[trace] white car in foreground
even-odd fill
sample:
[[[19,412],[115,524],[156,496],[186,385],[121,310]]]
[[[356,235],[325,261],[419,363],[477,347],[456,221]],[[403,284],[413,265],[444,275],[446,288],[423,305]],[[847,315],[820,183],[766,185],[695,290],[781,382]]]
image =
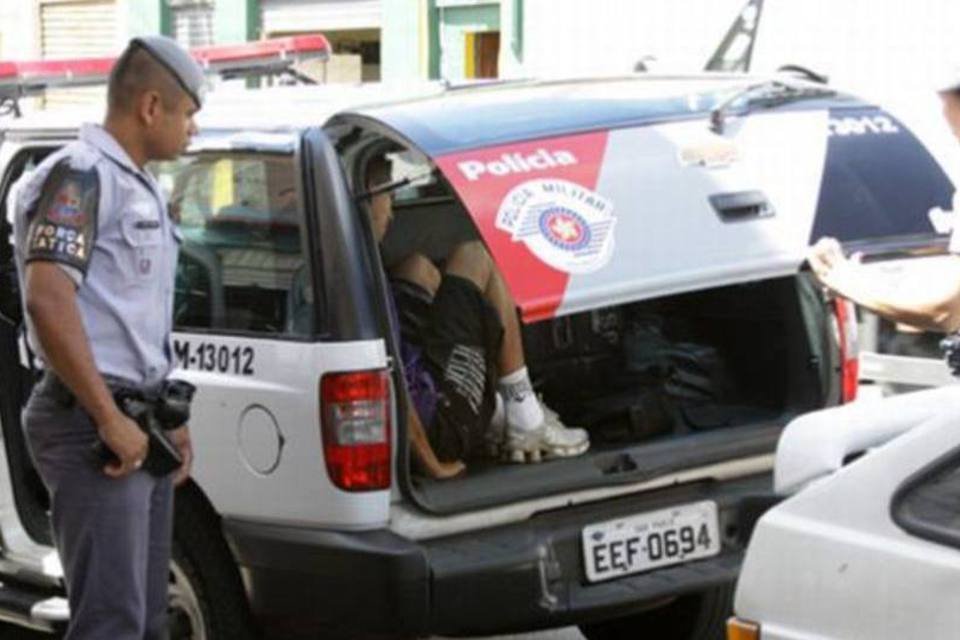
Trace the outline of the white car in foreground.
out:
[[[794,640],[819,638],[866,639],[956,639],[960,631],[960,502],[960,387],[951,386],[811,413],[796,420],[784,431],[778,446],[775,475],[777,491],[790,497],[766,513],[757,524],[747,552],[735,599],[735,616],[728,624],[728,639]]]

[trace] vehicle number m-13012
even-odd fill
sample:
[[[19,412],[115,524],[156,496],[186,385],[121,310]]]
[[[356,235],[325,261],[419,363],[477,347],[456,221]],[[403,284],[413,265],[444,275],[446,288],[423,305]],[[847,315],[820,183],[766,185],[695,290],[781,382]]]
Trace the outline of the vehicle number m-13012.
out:
[[[181,369],[214,372],[237,375],[250,376],[254,375],[255,350],[249,346],[238,345],[234,346],[207,342],[193,342],[185,340],[174,340],[174,353],[177,365]]]
[[[720,553],[717,507],[713,501],[704,501],[587,526],[582,530],[583,556],[588,581],[595,582],[712,556]]]

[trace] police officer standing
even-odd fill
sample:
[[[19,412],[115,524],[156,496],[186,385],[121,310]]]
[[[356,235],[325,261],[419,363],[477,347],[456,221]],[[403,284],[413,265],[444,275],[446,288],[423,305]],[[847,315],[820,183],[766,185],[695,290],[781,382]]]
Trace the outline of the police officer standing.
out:
[[[846,440],[864,448],[881,444],[911,428],[935,428],[939,424],[956,424],[960,418],[960,394],[956,385],[942,387],[887,397],[880,402],[852,403],[802,415],[787,426],[778,443],[778,452],[808,450],[816,452],[810,456],[779,456],[774,472],[774,482],[777,492],[789,494],[820,473],[838,468],[843,462],[844,449],[840,447],[825,449],[819,443],[841,429]],[[902,279],[894,281],[882,274],[865,268],[856,258],[848,258],[835,238],[822,238],[809,250],[807,258],[818,281],[831,293],[848,299],[892,321],[927,330],[954,332],[960,330],[960,227],[955,223],[949,249],[953,255],[938,266],[940,277],[931,278],[928,270],[905,271]],[[943,106],[943,114],[955,137],[960,141],[960,68],[948,80],[937,87]]]
[[[816,278],[831,292],[848,299],[891,321],[923,329],[948,333],[960,330],[960,256],[960,225],[955,221],[960,212],[954,212],[955,223],[949,249],[954,257],[943,265],[937,278],[930,278],[924,273],[912,278],[908,276],[903,282],[893,282],[862,267],[858,260],[845,257],[838,241],[832,238],[822,238],[809,250],[808,259]],[[960,141],[960,68],[954,68],[936,88],[942,102],[943,115],[954,136]]]
[[[157,181],[144,168],[147,161],[175,159],[195,132],[193,117],[201,105],[202,71],[193,59],[172,40],[159,36],[133,39],[113,68],[108,86],[108,110],[103,126],[83,125],[78,140],[47,158],[18,188],[14,225],[17,262],[27,315],[28,341],[45,369],[24,410],[24,423],[35,464],[50,494],[54,538],[64,569],[71,615],[66,639],[107,639],[165,638],[168,577],[172,530],[173,486],[188,477],[192,456],[186,423],[167,433],[184,461],[177,471],[163,475],[140,469],[148,455],[148,438],[135,421],[122,412],[114,396],[119,388],[155,398],[172,366],[171,341],[174,276],[178,250],[178,235]],[[98,441],[116,456],[108,463],[93,454]]]

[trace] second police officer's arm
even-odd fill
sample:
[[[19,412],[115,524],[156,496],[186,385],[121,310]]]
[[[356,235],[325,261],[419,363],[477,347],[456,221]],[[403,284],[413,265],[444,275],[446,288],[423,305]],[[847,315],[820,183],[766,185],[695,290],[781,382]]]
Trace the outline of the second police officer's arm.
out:
[[[45,357],[46,363],[71,390],[92,418],[103,441],[120,458],[103,469],[108,475],[119,477],[134,471],[146,455],[148,440],[137,425],[119,410],[96,366],[76,301],[77,289],[83,281],[96,241],[100,203],[99,177],[95,167],[84,170],[71,168],[67,159],[50,171],[36,206],[28,215],[25,255],[26,306]]]
[[[865,268],[856,258],[846,258],[838,241],[832,238],[822,238],[810,249],[807,257],[815,276],[831,292],[848,299],[890,320],[923,329],[948,333],[960,330],[960,257],[952,255],[937,263],[933,271],[916,265],[908,268],[902,278],[891,278],[877,271]]]

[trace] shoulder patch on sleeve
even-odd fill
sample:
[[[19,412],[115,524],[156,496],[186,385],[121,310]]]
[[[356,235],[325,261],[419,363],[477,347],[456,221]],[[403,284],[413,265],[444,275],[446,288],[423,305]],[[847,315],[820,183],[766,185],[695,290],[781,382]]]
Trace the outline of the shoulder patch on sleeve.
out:
[[[82,273],[86,272],[96,238],[100,192],[99,176],[95,167],[85,170],[71,168],[69,161],[65,159],[55,165],[46,178],[33,210],[28,213],[28,227],[24,254],[26,261],[41,260],[58,262],[76,268]]]

